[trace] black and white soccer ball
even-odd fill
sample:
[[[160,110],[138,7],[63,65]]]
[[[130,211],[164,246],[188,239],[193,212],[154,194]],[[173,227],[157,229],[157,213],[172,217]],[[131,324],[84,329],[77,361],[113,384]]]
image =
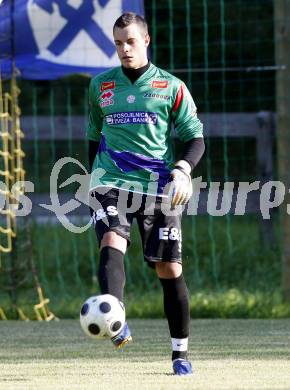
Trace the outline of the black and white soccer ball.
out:
[[[112,295],[108,294],[101,295],[93,296],[86,300],[82,306],[80,313],[80,323],[82,328],[87,335],[95,339],[100,339],[111,338],[118,334],[122,329],[125,323],[125,309],[122,302]]]

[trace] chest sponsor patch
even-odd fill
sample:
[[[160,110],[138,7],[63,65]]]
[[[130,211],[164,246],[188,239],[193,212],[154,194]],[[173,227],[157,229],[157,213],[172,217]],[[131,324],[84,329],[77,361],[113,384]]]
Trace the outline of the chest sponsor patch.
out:
[[[158,114],[153,112],[133,111],[129,112],[121,112],[110,114],[105,117],[106,122],[108,125],[129,124],[149,124],[156,125],[158,120]]]
[[[146,92],[148,93],[144,93],[143,97],[146,98],[160,99],[168,101],[170,100],[170,96],[168,95],[164,95],[156,93],[152,93]]]
[[[154,80],[152,83],[152,88],[167,88],[168,86],[168,81],[166,80],[162,81]]]
[[[114,104],[114,100],[112,98],[114,95],[113,91],[109,90],[108,91],[104,91],[100,96],[100,107],[104,107],[109,105],[113,105]]]
[[[100,90],[101,92],[105,90],[112,89],[116,88],[115,87],[115,81],[113,80],[114,81],[103,82],[101,83]]]

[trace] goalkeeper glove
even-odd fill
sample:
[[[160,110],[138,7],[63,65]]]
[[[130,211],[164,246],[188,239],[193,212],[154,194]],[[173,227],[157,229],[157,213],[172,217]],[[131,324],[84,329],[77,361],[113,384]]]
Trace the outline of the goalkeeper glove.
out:
[[[171,199],[171,203],[172,207],[186,204],[189,200],[192,194],[192,182],[190,174],[191,172],[191,166],[187,161],[183,160],[179,160],[179,161],[175,163],[175,168],[171,171],[172,185],[173,185]]]

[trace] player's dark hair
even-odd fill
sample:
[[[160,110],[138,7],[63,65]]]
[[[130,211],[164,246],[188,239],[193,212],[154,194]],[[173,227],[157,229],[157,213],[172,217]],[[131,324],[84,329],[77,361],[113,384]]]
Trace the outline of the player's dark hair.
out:
[[[145,33],[146,34],[148,34],[148,27],[147,23],[144,18],[137,14],[132,12],[128,12],[123,14],[116,20],[116,21],[113,27],[113,32],[116,27],[117,27],[122,29],[134,23],[138,25]]]

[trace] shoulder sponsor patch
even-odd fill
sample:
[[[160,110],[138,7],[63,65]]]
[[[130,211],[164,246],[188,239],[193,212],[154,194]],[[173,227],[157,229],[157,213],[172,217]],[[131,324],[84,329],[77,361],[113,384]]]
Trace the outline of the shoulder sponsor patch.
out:
[[[168,86],[168,82],[167,80],[161,81],[154,80],[152,83],[152,88],[167,88]]]
[[[112,81],[102,82],[100,88],[101,93],[102,91],[110,89],[114,89],[115,87],[115,82],[114,80]]]
[[[157,123],[158,118],[158,114],[154,112],[133,111],[129,112],[119,112],[111,114],[105,116],[106,123],[109,125],[128,124],[149,124],[156,125]]]

